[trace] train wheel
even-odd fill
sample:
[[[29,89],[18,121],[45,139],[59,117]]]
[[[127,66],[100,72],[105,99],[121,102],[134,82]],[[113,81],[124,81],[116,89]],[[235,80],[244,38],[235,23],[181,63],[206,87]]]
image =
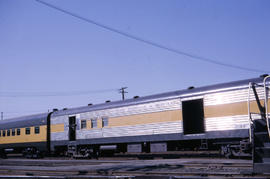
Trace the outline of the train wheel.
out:
[[[38,149],[34,148],[28,148],[24,151],[23,152],[23,156],[27,158],[32,159],[42,158],[42,154]]]

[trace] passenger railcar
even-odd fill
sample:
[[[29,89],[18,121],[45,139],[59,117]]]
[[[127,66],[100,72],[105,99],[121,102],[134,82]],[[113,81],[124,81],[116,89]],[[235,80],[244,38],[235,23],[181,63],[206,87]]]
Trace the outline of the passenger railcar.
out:
[[[15,118],[13,119],[9,119],[0,121],[0,147],[1,155],[5,158],[5,154],[9,152],[22,153],[28,157],[39,157],[44,153],[48,151],[49,139],[48,132],[48,126],[47,128],[49,117],[49,113],[40,114]]]
[[[122,101],[108,102],[101,104],[61,110],[48,113],[9,120],[0,121],[0,149],[2,154],[9,149],[27,153],[29,155],[46,152],[58,155],[83,156],[93,157],[99,155],[105,151],[127,153],[151,153],[184,150],[184,149],[193,150],[205,149],[203,150],[220,149],[222,153],[227,156],[247,156],[251,154],[252,135],[252,119],[258,119],[268,117],[268,113],[262,103],[263,99],[269,106],[269,94],[268,87],[262,88],[264,76],[257,78],[226,83],[197,88],[191,87],[187,89],[155,95],[143,97],[138,97]],[[39,127],[39,133],[34,131]],[[265,83],[267,87],[270,83]]]

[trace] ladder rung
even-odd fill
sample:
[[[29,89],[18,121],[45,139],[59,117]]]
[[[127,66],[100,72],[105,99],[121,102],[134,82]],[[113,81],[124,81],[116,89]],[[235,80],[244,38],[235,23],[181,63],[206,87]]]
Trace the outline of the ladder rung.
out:
[[[261,113],[250,112],[250,114],[259,114],[260,116]]]
[[[264,119],[260,118],[258,119],[250,119],[253,121],[257,120],[261,120],[266,121]]]
[[[256,84],[258,83],[252,83],[257,87],[264,87],[264,85]]]

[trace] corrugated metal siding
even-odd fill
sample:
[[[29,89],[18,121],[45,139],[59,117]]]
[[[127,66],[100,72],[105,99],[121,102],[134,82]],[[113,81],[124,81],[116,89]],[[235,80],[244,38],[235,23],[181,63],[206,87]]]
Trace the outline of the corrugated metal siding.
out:
[[[237,90],[225,92],[220,92],[216,93],[208,94],[204,96],[204,105],[207,106],[212,105],[225,104],[241,102],[247,102],[248,98],[248,89],[240,89],[242,90]],[[260,99],[264,99],[264,92],[263,88],[257,88],[257,92]],[[250,100],[255,100],[255,97],[252,91],[251,92]]]
[[[180,121],[178,122],[169,122],[157,123],[141,125],[128,126],[108,128],[100,128],[88,130],[84,129],[85,130],[77,130],[76,135],[76,139],[87,139],[113,137],[130,136],[151,135],[160,134],[183,133],[183,129],[182,122]],[[207,132],[214,131],[236,130],[241,129],[249,129],[248,115],[240,115],[238,116],[230,116],[214,118],[205,118],[205,126]],[[52,133],[52,137],[55,141],[64,140],[68,140],[68,129],[67,131],[56,133]]]
[[[52,117],[51,120],[51,125],[58,124],[63,124],[68,123],[68,116],[66,115],[62,116]]]
[[[69,140],[68,137],[68,129],[67,131],[61,132],[51,133],[51,137],[52,141],[56,141]]]
[[[125,116],[130,115],[140,114],[158,112],[172,110],[176,110],[181,108],[181,103],[180,99],[172,99],[174,100],[169,100],[157,102],[142,104],[135,105],[133,106],[129,106],[117,108],[102,110],[90,112],[82,113],[80,114],[80,118],[83,119],[99,118],[105,116],[110,118],[115,117]]]
[[[248,115],[240,115],[238,116],[230,116],[214,118],[206,118],[205,121],[206,131],[212,131],[229,130],[246,129],[250,128],[249,127],[249,124]]]
[[[141,125],[129,126],[120,127],[106,128],[87,130],[83,130],[77,131],[77,139],[89,139],[94,138],[111,137],[130,136],[147,135],[162,134],[177,133],[181,133],[182,131],[182,125],[180,121],[178,122],[170,122],[158,123]]]

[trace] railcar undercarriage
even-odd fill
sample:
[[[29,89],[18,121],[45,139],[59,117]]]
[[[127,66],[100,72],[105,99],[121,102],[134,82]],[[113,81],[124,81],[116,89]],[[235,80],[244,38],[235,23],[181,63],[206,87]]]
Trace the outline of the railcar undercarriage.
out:
[[[209,151],[218,151],[220,155],[226,158],[244,158],[252,156],[252,146],[247,139],[235,139],[233,140],[223,139],[223,141],[219,139],[211,140],[194,140],[172,141],[167,141],[159,142],[151,143],[153,142],[130,143],[131,144],[125,143],[112,144],[100,145],[76,145],[75,141],[66,146],[59,146],[55,148],[55,156],[63,156],[77,158],[89,158],[108,157],[120,155],[130,155],[134,154],[138,156],[141,154],[155,154],[157,157],[159,153],[162,155],[167,153],[171,154],[183,151],[192,151],[194,155],[196,152],[200,153],[200,151],[208,152]]]

